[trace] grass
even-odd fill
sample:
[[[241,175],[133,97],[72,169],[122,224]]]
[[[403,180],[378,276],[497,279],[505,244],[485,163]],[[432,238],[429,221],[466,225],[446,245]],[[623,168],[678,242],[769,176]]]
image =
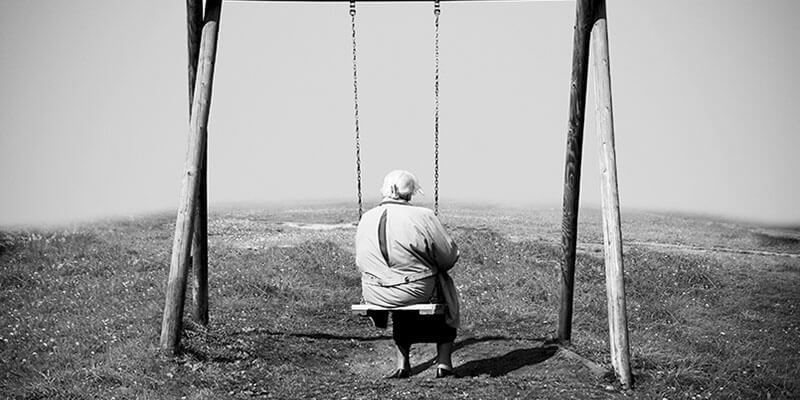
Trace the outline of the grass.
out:
[[[353,229],[303,230],[302,224],[338,224],[352,220],[353,210],[333,205],[274,209],[254,211],[224,210],[210,217],[210,327],[206,329],[186,319],[181,356],[164,358],[157,349],[174,220],[168,215],[49,229],[10,230],[0,233],[0,398],[145,398],[322,398],[326,399],[419,398],[640,398],[644,399],[755,398],[797,398],[800,394],[800,258],[692,250],[629,244],[624,249],[631,349],[636,388],[633,392],[621,393],[608,376],[597,376],[581,362],[558,351],[545,340],[555,332],[558,311],[559,211],[461,207],[444,211],[443,219],[463,252],[453,275],[461,293],[463,313],[454,359],[460,380],[431,380],[431,346],[415,346],[413,379],[397,382],[379,379],[391,370],[391,344],[388,331],[377,330],[347,310],[360,299],[360,279],[353,265]],[[622,228],[628,243],[650,243],[800,253],[797,237],[750,226],[695,217],[626,213]],[[590,210],[581,213],[572,350],[595,363],[609,365],[604,279],[599,214]]]

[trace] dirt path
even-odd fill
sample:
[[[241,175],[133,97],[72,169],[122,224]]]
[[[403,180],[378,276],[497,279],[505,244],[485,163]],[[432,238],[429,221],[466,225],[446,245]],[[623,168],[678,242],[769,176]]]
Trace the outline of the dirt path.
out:
[[[729,248],[725,247],[709,247],[671,244],[651,242],[628,241],[624,244],[629,245],[662,248],[678,249],[679,250],[705,252],[728,253],[753,255],[770,256],[781,257],[800,258],[800,254],[794,253],[764,251]]]
[[[727,247],[712,246],[712,247],[664,243],[656,242],[634,241],[629,240],[623,243],[624,247],[635,246],[668,249],[694,252],[713,253],[722,253],[765,256],[774,257],[800,258],[800,254],[794,253],[767,251],[731,248]],[[600,243],[584,243],[577,246],[578,250],[586,252],[602,252],[604,246]]]

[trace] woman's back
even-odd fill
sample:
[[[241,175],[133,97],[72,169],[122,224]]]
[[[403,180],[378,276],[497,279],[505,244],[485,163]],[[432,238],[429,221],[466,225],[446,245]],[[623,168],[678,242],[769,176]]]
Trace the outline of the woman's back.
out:
[[[433,294],[435,285],[435,276],[438,271],[450,269],[456,261],[458,256],[457,248],[442,227],[432,210],[426,208],[413,206],[401,201],[385,201],[379,206],[366,212],[360,221],[356,235],[356,263],[362,274],[362,290],[364,299],[367,303],[387,307],[393,307],[428,302]]]

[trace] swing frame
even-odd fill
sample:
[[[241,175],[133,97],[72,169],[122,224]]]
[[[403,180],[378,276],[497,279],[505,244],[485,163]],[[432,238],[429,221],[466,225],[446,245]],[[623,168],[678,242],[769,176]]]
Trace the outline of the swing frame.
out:
[[[594,54],[592,68],[595,81],[595,104],[600,157],[601,192],[611,365],[622,387],[632,388],[622,252],[622,243],[614,136],[606,8],[606,0],[575,0],[576,14],[574,32],[562,217],[561,303],[557,330],[559,343],[567,344],[571,341],[574,278],[582,152],[590,46]],[[220,20],[223,0],[201,0],[186,0],[187,9],[189,106],[189,143],[174,236],[160,341],[161,350],[170,356],[178,353],[181,334],[185,293],[191,267],[193,319],[201,325],[208,325],[207,224],[206,162],[207,150],[207,126],[209,117]],[[405,2],[414,0],[358,0],[363,3]],[[324,0],[277,0],[283,2],[320,2]],[[225,0],[243,2],[262,2],[275,0]],[[475,0],[439,0],[443,2],[466,2]],[[348,4],[350,0],[332,0]],[[476,0],[486,2],[507,0]]]

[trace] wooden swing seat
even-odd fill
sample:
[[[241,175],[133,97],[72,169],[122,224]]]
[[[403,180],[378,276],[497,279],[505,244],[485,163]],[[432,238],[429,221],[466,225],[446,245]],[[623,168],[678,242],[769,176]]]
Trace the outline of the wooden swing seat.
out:
[[[383,307],[367,304],[356,304],[351,306],[351,310],[354,314],[365,315],[370,311],[416,311],[421,315],[431,315],[444,314],[446,306],[445,304],[420,304],[398,307]]]

